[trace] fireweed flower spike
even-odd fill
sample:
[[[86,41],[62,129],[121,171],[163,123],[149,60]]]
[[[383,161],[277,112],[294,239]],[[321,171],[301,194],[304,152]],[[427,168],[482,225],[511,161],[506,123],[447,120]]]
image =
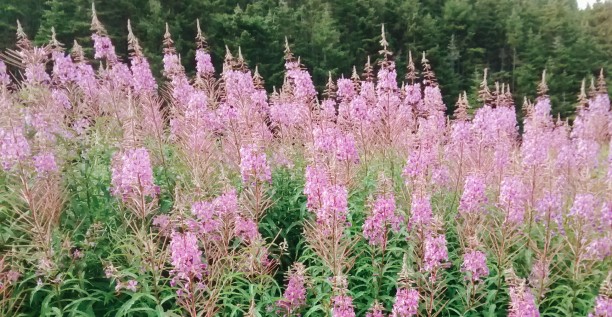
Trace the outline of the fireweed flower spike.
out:
[[[409,317],[416,316],[418,311],[419,295],[416,289],[410,289],[400,288],[397,292],[391,315],[391,317]]]
[[[374,202],[372,208],[372,213],[365,221],[363,228],[363,235],[368,240],[370,245],[381,245],[384,249],[386,242],[386,237],[388,229],[387,226],[391,226],[392,230],[398,233],[400,224],[403,219],[399,216],[395,214],[395,199],[393,194],[379,195]]]
[[[116,196],[124,201],[137,198],[141,196],[155,198],[159,192],[159,187],[154,184],[152,168],[148,152],[145,148],[136,148],[127,150],[114,154],[112,166],[112,176],[111,181],[112,185],[111,192]]]
[[[485,191],[486,189],[486,185],[482,177],[474,175],[469,175],[466,180],[464,190],[460,202],[458,210],[462,214],[481,214],[484,210],[484,205],[487,200]]]
[[[385,316],[384,311],[384,306],[380,303],[377,301],[375,301],[368,311],[365,316],[368,317],[383,317]]]
[[[282,299],[276,302],[276,304],[280,311],[287,316],[290,316],[297,310],[306,303],[306,294],[307,296],[306,285],[305,266],[301,263],[297,262],[292,267],[288,274],[287,288],[286,288]]]
[[[470,279],[473,281],[479,281],[480,279],[489,275],[489,270],[487,266],[486,260],[486,256],[483,252],[476,250],[470,250],[464,254],[463,259],[463,263],[461,267],[462,272],[466,273],[466,279]]]
[[[510,296],[510,302],[508,310],[508,317],[539,317],[540,314],[536,305],[534,296],[524,280],[518,278],[512,270],[507,271],[507,279],[510,286],[509,292]]]
[[[355,315],[352,296],[344,295],[338,295],[333,297],[332,301],[333,305],[332,310],[332,317],[355,317]]]
[[[263,183],[267,182],[271,182],[271,174],[270,167],[267,162],[266,154],[257,149],[256,145],[252,145],[248,146],[243,146],[240,150],[241,157],[240,168],[242,179],[245,184],[250,183],[259,182]]]

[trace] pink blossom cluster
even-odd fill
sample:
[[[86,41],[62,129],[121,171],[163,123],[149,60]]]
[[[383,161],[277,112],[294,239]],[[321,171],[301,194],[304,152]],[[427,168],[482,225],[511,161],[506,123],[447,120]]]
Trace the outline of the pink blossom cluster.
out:
[[[489,270],[487,266],[486,256],[483,252],[476,250],[468,250],[463,257],[463,262],[461,268],[461,272],[467,273],[466,279],[470,279],[473,281],[479,281],[480,279],[489,275]]]
[[[171,258],[171,262],[173,266],[171,273],[173,277],[172,284],[174,285],[180,282],[190,282],[197,281],[201,279],[206,268],[206,264],[202,262],[202,252],[199,248],[197,237],[193,233],[189,232],[182,233],[178,232],[173,232],[171,236],[170,246]]]
[[[353,304],[353,300],[350,296],[346,295],[338,295],[332,298],[333,307],[332,308],[332,312],[331,317],[355,317],[355,313]]]
[[[292,312],[298,309],[306,303],[306,296],[307,292],[305,282],[306,284],[306,278],[303,273],[301,269],[297,269],[297,270],[290,272],[288,282],[282,299],[276,302],[276,304],[282,311],[287,312],[288,316]]]
[[[418,312],[419,294],[417,290],[413,289],[400,288],[397,291],[391,315],[391,317],[409,317],[416,316]]]
[[[352,135],[346,133],[337,128],[332,126],[333,127],[318,127],[313,129],[314,142],[315,150],[320,153],[328,154],[340,161],[348,161],[354,163],[359,163],[359,156],[357,152],[355,141]]]
[[[506,216],[506,221],[512,224],[519,224],[523,222],[525,213],[527,194],[523,183],[518,177],[505,177],[502,181],[500,190],[499,201],[499,206],[504,212]]]
[[[368,317],[384,317],[385,315],[383,311],[384,311],[384,307],[380,304],[381,303],[375,302],[366,314],[365,316]]]
[[[245,146],[240,149],[241,158],[240,167],[243,183],[248,184],[258,182],[262,183],[267,182],[271,182],[271,174],[270,167],[267,162],[266,155],[257,149],[257,147],[252,145],[253,146]]]
[[[593,312],[589,313],[588,317],[608,317],[612,316],[612,298],[608,296],[604,295],[599,295],[596,299],[595,304],[595,308],[594,306]]]
[[[384,248],[386,243],[386,237],[389,225],[395,232],[398,232],[400,228],[400,224],[403,220],[402,216],[397,215],[395,211],[396,207],[394,195],[393,194],[379,195],[374,202],[372,208],[372,214],[366,218],[363,227],[363,235],[368,241],[370,245],[378,245]]]
[[[418,194],[413,194],[411,202],[411,209],[410,220],[409,222],[411,226],[420,227],[426,226],[432,221],[433,215],[431,204],[429,196],[422,196]]]
[[[425,238],[424,245],[423,270],[427,272],[431,272],[438,268],[443,266],[448,260],[448,256],[447,243],[446,238],[444,234],[428,233]]]
[[[0,128],[0,158],[2,166],[5,171],[11,170],[14,165],[25,160],[30,154],[30,146],[23,133],[23,128],[14,127],[11,129],[6,129]]]
[[[151,163],[148,152],[145,148],[135,148],[126,150],[120,153],[115,154],[113,158],[111,184],[112,182],[112,194],[118,197],[125,201],[129,199],[141,196],[155,197],[159,192],[159,187],[154,184],[153,173]]]
[[[521,284],[515,286],[511,286],[509,291],[510,295],[510,303],[508,317],[537,317],[541,316],[535,303],[535,299],[529,288],[525,285],[521,283]]]
[[[484,210],[484,205],[487,201],[486,194],[486,185],[483,178],[479,176],[475,175],[471,175],[466,178],[466,180],[463,193],[461,197],[458,210],[462,214],[481,214]]]

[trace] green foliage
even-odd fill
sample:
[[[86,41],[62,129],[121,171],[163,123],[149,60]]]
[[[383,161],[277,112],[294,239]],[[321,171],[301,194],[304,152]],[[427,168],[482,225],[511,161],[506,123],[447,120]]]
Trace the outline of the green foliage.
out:
[[[521,104],[524,96],[532,98],[541,71],[547,67],[550,79],[549,86],[555,113],[567,118],[575,108],[580,81],[597,74],[600,68],[612,69],[612,26],[609,17],[612,12],[612,3],[599,3],[585,10],[579,10],[574,0],[503,0],[475,0],[405,1],[401,0],[351,1],[325,0],[290,1],[201,1],[117,0],[96,2],[99,19],[106,25],[119,54],[125,56],[127,52],[127,19],[131,19],[133,28],[151,62],[157,76],[161,76],[161,41],[164,31],[164,23],[168,22],[176,47],[188,69],[193,69],[195,50],[193,42],[196,33],[195,20],[199,19],[211,47],[215,67],[221,68],[226,44],[235,54],[240,46],[247,62],[253,67],[258,66],[268,89],[282,86],[284,68],[282,63],[284,36],[288,38],[294,52],[310,70],[320,92],[330,70],[334,77],[349,76],[353,65],[360,69],[369,54],[378,50],[380,24],[386,24],[387,37],[397,62],[399,76],[403,75],[409,49],[416,55],[425,50],[439,77],[446,103],[450,112],[459,93],[472,87],[468,79],[476,72],[488,67],[490,79],[510,84],[517,104]],[[82,0],[10,1],[0,5],[0,49],[14,46],[15,20],[20,19],[26,30],[40,44],[48,41],[51,27],[55,27],[59,40],[70,47],[75,38],[89,50],[90,2]]]

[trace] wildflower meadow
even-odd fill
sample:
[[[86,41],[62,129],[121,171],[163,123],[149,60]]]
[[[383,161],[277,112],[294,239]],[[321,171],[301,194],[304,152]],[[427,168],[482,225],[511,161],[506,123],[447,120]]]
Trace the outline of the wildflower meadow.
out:
[[[2,56],[0,73],[0,316],[327,316],[334,317],[487,316],[531,317],[538,316],[612,317],[612,113],[603,71],[591,81],[583,81],[575,115],[569,120],[552,116],[545,71],[537,88],[538,97],[515,106],[509,83],[488,82],[485,69],[476,104],[464,93],[458,96],[454,112],[448,112],[432,66],[424,53],[410,52],[405,78],[398,78],[394,56],[382,26],[379,49],[349,76],[330,77],[319,94],[308,70],[286,40],[284,55],[285,74],[282,86],[267,92],[256,66],[248,65],[239,47],[227,47],[222,69],[214,68],[205,34],[197,23],[195,70],[185,70],[168,26],[163,41],[163,79],[156,79],[136,35],[127,20],[129,56],[119,56],[94,8],[91,22],[93,52],[76,42],[64,46],[52,32],[48,44],[36,47],[18,25],[16,47]]]

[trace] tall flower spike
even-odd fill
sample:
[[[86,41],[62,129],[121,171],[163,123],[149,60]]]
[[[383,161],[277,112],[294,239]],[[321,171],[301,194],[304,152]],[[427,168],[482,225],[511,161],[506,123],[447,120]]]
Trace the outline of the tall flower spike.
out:
[[[171,34],[169,30],[169,26],[167,22],[166,22],[165,26],[165,30],[163,42],[164,48],[164,54],[176,54],[176,51],[174,47],[174,42],[171,37]]]
[[[383,55],[383,61],[381,61],[381,66],[386,67],[388,63],[389,57],[393,54],[388,49],[389,44],[386,38],[384,23],[381,26],[381,38],[380,42],[379,42],[383,49],[379,51],[379,54]]]
[[[245,72],[248,70],[248,66],[243,56],[241,51],[241,47],[239,45],[238,50],[238,56],[236,60],[236,67],[241,71]]]
[[[82,63],[85,61],[84,52],[82,46],[80,46],[76,40],[74,40],[72,49],[71,50],[71,56],[72,56],[75,63]]]
[[[195,38],[196,40],[197,49],[202,49],[206,51],[208,50],[208,44],[206,38],[203,34],[201,30],[200,25],[199,19],[196,19],[196,21],[197,33]]]
[[[587,85],[586,84],[584,77],[581,83],[581,88],[580,92],[578,96],[578,110],[580,110],[585,109],[588,105],[588,100],[585,87]]]
[[[18,48],[24,51],[29,50],[32,48],[31,42],[28,38],[26,33],[24,31],[19,20],[17,20],[17,30],[16,32],[17,40],[16,44]]]
[[[525,117],[527,118],[531,116],[534,110],[534,107],[532,103],[528,100],[526,96],[525,95],[522,107],[522,110]]]
[[[483,72],[483,79],[479,87],[478,98],[479,101],[483,103],[489,103],[492,99],[492,95],[488,86],[488,82],[487,78],[488,70],[486,67]]]
[[[414,84],[414,83],[417,79],[417,74],[415,65],[413,60],[411,51],[409,51],[408,58],[407,69],[407,73],[405,77],[405,79],[410,81],[410,84]]]
[[[131,55],[136,56],[142,56],[142,49],[140,45],[139,44],[138,40],[133,33],[131,25],[130,19],[127,20],[128,36],[128,49],[132,51]]]
[[[589,88],[588,93],[588,97],[592,98],[593,97],[597,94],[597,90],[596,88],[595,81],[594,77],[591,77],[590,85]]]
[[[459,95],[456,105],[456,109],[454,113],[455,120],[461,121],[465,121],[469,120],[467,111],[468,107],[468,102],[466,98],[464,97],[465,95],[465,90],[463,93]]]
[[[328,81],[327,81],[323,95],[326,99],[334,99],[336,96],[336,92],[337,88],[332,78],[332,76],[331,72],[332,71],[328,72]]]
[[[64,49],[64,44],[58,41],[56,37],[55,27],[51,27],[51,38],[49,44],[50,47],[53,51],[57,51],[62,52]]]
[[[588,315],[590,317],[607,317],[612,316],[612,272],[609,272],[607,278],[603,283],[600,289],[599,294],[595,301],[595,305],[593,309],[593,312]]]
[[[98,19],[95,7],[95,4],[96,3],[92,2],[92,9],[91,7],[92,13],[92,19],[90,31],[95,31],[97,35],[102,35],[106,34],[106,30]]]
[[[294,56],[290,48],[289,41],[288,43],[288,39],[285,35],[285,43],[284,54],[284,58],[286,62],[291,62],[294,60]]]
[[[364,67],[364,70],[362,76],[365,80],[365,81],[372,82],[374,78],[374,70],[372,65],[371,64],[371,60],[369,55],[367,58],[367,61]]]
[[[366,314],[366,317],[384,317],[384,312],[383,314],[384,308],[384,306],[380,303],[377,301],[375,301]]]
[[[423,76],[425,80],[423,81],[424,85],[428,85],[435,86],[437,85],[437,81],[435,75],[427,58],[426,59],[426,54],[424,51],[422,54],[422,59],[421,61],[423,69]]]
[[[605,79],[604,75],[604,71],[601,67],[597,82],[597,92],[601,94],[607,94],[607,88]]]
[[[235,63],[235,59],[230,50],[228,46],[226,45],[225,47],[226,51],[224,59],[224,71],[226,68],[232,70]]]
[[[501,93],[500,92],[501,89],[503,89],[503,83],[501,87],[499,83],[497,80],[494,84],[495,86],[495,90],[493,94],[494,105],[495,107],[499,107],[501,101],[500,98]]]
[[[265,82],[263,78],[259,73],[258,68],[258,66],[255,66],[255,69],[253,75],[253,83],[255,88],[258,89],[264,89],[264,86]]]
[[[537,90],[539,96],[542,97],[546,96],[548,91],[548,87],[546,83],[546,69],[544,69],[542,73],[541,81],[538,85]]]

